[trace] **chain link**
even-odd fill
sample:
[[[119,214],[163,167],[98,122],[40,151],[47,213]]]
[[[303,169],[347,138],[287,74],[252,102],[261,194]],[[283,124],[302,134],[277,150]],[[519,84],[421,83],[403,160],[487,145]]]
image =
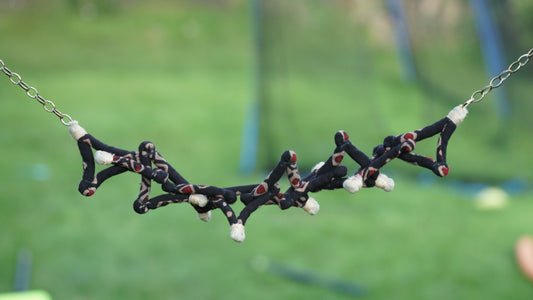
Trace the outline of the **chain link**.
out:
[[[30,86],[22,80],[21,76],[7,68],[2,60],[0,58],[0,70],[7,76],[8,76],[11,83],[20,87],[25,91],[27,96],[37,101],[42,104],[45,111],[55,114],[60,120],[62,124],[68,126],[73,120],[69,115],[65,114],[58,110],[53,102],[49,100],[44,99],[38,92],[36,88]]]
[[[522,67],[528,63],[533,56],[533,48],[526,53],[522,55],[515,61],[505,70],[495,77],[490,80],[488,85],[479,90],[475,91],[471,96],[462,106],[465,107],[472,103],[480,102],[487,94],[495,88],[497,88],[502,85],[504,81],[508,79],[512,74],[516,72]]]

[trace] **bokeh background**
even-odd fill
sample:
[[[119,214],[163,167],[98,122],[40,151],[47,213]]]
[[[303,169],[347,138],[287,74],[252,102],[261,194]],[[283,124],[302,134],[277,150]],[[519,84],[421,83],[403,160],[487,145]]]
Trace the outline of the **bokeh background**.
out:
[[[401,1],[319,0],[201,0],[192,1],[7,0],[0,2],[0,57],[9,68],[97,138],[116,147],[133,150],[143,141],[151,140],[170,163],[191,183],[228,186],[260,182],[287,148],[297,152],[302,173],[332,154],[334,132],[345,129],[354,144],[368,154],[386,136],[414,130],[439,120],[533,46],[533,3],[519,0],[407,0]],[[283,211],[275,207],[262,207],[249,219],[243,244],[230,240],[227,220],[216,210],[208,224],[199,220],[189,204],[171,205],[139,216],[131,209],[139,187],[139,177],[128,173],[106,182],[93,197],[85,198],[76,191],[82,171],[78,150],[66,127],[2,75],[0,125],[0,294],[18,289],[43,290],[55,299],[292,299],[361,297],[371,299],[532,299],[533,286],[517,269],[513,248],[519,236],[533,233],[532,157],[533,63],[529,63],[481,102],[470,105],[468,118],[457,129],[448,146],[449,177],[439,179],[422,169],[394,160],[382,170],[397,182],[394,192],[366,188],[353,195],[341,190],[314,194],[322,208],[315,217],[295,208]],[[436,139],[418,143],[416,152],[434,157]],[[479,196],[489,188],[501,195],[484,203]],[[359,168],[353,161],[344,161],[351,173]],[[327,282],[342,279],[344,288]]]

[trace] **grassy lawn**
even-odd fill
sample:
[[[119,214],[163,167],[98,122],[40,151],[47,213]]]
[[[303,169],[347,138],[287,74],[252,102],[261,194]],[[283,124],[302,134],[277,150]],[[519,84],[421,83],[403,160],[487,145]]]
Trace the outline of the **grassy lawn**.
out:
[[[227,219],[217,210],[209,223],[201,222],[188,204],[172,205],[138,216],[132,209],[132,202],[137,196],[140,178],[128,173],[108,181],[89,199],[76,191],[83,172],[77,146],[59,121],[4,78],[0,82],[0,138],[5,142],[0,151],[0,293],[12,291],[17,254],[26,249],[33,255],[31,288],[48,291],[54,299],[298,299],[351,298],[331,289],[308,285],[273,274],[252,269],[251,262],[262,256],[282,265],[326,277],[341,278],[363,287],[366,299],[531,299],[533,288],[517,269],[512,251],[517,238],[533,229],[530,164],[531,120],[521,108],[531,107],[526,96],[531,93],[529,70],[510,79],[514,118],[506,122],[495,121],[491,105],[476,105],[449,144],[450,176],[428,185],[416,180],[422,170],[395,161],[383,171],[396,179],[396,189],[390,193],[368,188],[353,195],[342,191],[327,191],[314,195],[322,208],[315,217],[295,208],[283,212],[275,207],[261,207],[246,225],[247,238],[241,245],[230,240]],[[147,4],[140,2],[81,17],[60,0],[44,7],[0,10],[0,59],[64,113],[70,114],[91,134],[113,146],[132,150],[148,139],[183,176],[193,183],[227,186],[260,182],[265,175],[261,170],[247,176],[238,171],[244,113],[253,93],[252,59],[247,2],[230,0],[224,5],[200,5],[188,1]],[[296,26],[286,30],[286,48],[271,46],[268,51],[286,51],[291,72],[270,71],[268,84],[271,100],[262,127],[259,163],[268,170],[284,149],[295,150],[304,171],[333,152],[333,135],[339,128],[347,131],[356,145],[368,153],[387,135],[417,129],[440,119],[486,82],[478,59],[442,60],[442,72],[453,73],[460,64],[465,84],[440,94],[400,79],[393,50],[373,43],[367,35],[353,43],[348,38],[358,30],[348,27],[341,37],[327,34],[332,28],[317,29],[324,41]],[[518,176],[527,182],[527,191],[512,196],[504,210],[478,211],[473,196],[451,185],[456,180],[499,184]],[[429,72],[439,69],[439,54],[420,51],[421,61],[432,61]],[[436,140],[418,145],[416,152],[433,155]],[[335,39],[344,41],[338,48],[330,47]],[[358,166],[347,160],[346,164],[352,172]],[[358,49],[353,57],[348,55],[351,48]],[[351,75],[352,68],[363,70]],[[275,67],[282,64],[269,59]]]

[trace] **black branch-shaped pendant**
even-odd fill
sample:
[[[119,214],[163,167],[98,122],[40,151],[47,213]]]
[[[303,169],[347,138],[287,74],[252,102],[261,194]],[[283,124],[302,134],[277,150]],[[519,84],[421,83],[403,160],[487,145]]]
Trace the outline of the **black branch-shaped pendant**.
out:
[[[241,243],[245,238],[244,226],[251,214],[263,205],[277,205],[283,210],[297,206],[313,216],[319,211],[319,203],[308,195],[324,190],[345,189],[353,194],[364,187],[377,187],[390,192],[394,187],[394,181],[379,170],[395,158],[426,168],[441,177],[448,175],[449,167],[446,161],[446,151],[449,139],[456,128],[466,117],[467,111],[464,104],[456,107],[444,118],[435,123],[418,130],[399,135],[386,137],[382,143],[374,148],[372,157],[369,157],[352,144],[347,133],[341,130],[334,135],[335,147],[332,155],[324,162],[318,163],[306,177],[301,177],[297,167],[297,154],[289,149],[282,154],[279,162],[262,183],[238,186],[224,187],[191,184],[172,167],[155,148],[153,143],[145,141],[140,144],[137,151],[129,151],[107,145],[88,133],[75,121],[69,122],[69,131],[77,143],[83,162],[83,175],[78,188],[79,192],[86,196],[92,196],[103,182],[112,177],[128,171],[141,175],[141,185],[138,197],[133,203],[134,210],[140,214],[173,203],[188,202],[196,211],[200,220],[209,221],[212,209],[220,209],[230,223],[230,238]],[[435,159],[413,153],[416,143],[439,133]],[[348,168],[340,164],[347,155],[360,166],[354,175],[347,177]],[[164,194],[149,198],[153,181],[161,186]],[[245,206],[237,216],[231,205],[236,202],[238,197]],[[280,181],[285,173],[290,187],[281,193]],[[95,164],[110,165],[95,175]]]

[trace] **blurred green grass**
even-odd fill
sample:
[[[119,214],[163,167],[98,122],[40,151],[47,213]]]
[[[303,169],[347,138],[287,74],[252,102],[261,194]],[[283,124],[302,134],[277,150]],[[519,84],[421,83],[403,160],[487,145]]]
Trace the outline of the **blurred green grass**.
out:
[[[514,264],[513,249],[515,240],[533,227],[531,193],[514,195],[505,209],[491,212],[477,211],[471,197],[447,185],[451,179],[477,179],[497,183],[520,175],[529,181],[531,130],[528,118],[516,118],[505,123],[495,121],[490,105],[477,105],[452,139],[449,150],[452,173],[429,188],[412,179],[421,170],[394,162],[384,172],[395,175],[396,187],[392,193],[371,189],[351,195],[342,191],[324,192],[314,195],[321,205],[320,214],[311,217],[296,208],[281,212],[275,207],[260,208],[246,225],[247,239],[241,245],[231,241],[226,219],[216,210],[209,224],[199,221],[190,206],[174,204],[139,217],[130,207],[138,192],[139,177],[129,174],[110,179],[92,198],[83,198],[76,190],[81,174],[81,158],[65,127],[5,79],[0,86],[0,139],[6,142],[0,151],[0,204],[0,292],[11,291],[17,251],[28,249],[33,255],[32,288],[46,290],[56,299],[210,299],[253,298],[257,299],[348,298],[331,290],[308,286],[249,269],[249,261],[259,254],[289,265],[353,281],[366,288],[368,299],[530,299],[533,289]],[[62,111],[77,119],[89,132],[105,142],[126,149],[135,149],[140,142],[148,139],[190,182],[223,186],[259,182],[265,174],[244,175],[237,172],[244,111],[252,93],[250,38],[246,2],[232,1],[223,6],[161,1],[156,5],[138,2],[92,18],[82,18],[58,1],[48,6],[0,11],[1,59]],[[281,101],[272,103],[267,143],[262,145],[260,158],[291,148],[297,152],[302,166],[310,166],[332,153],[332,136],[337,129],[346,129],[357,146],[368,152],[383,136],[419,128],[444,116],[451,108],[465,99],[434,99],[416,85],[401,81],[391,49],[360,47],[367,59],[335,60],[337,53],[367,42],[367,37],[355,44],[347,40],[345,49],[319,48],[320,60],[313,56],[313,46],[329,45],[303,35],[292,51],[307,50],[300,61],[295,61],[288,81],[285,74],[272,75],[272,97]],[[461,86],[457,94],[465,97],[487,81],[479,68],[480,60],[443,61],[433,52],[432,67],[466,78],[473,74],[477,82]],[[531,90],[528,77],[516,75],[509,82],[513,93],[524,94]],[[435,142],[417,146],[420,153],[432,153]],[[526,107],[527,99],[521,99],[515,111]],[[350,66],[361,68],[360,74],[350,74]],[[456,74],[454,65],[462,65],[464,73]]]

